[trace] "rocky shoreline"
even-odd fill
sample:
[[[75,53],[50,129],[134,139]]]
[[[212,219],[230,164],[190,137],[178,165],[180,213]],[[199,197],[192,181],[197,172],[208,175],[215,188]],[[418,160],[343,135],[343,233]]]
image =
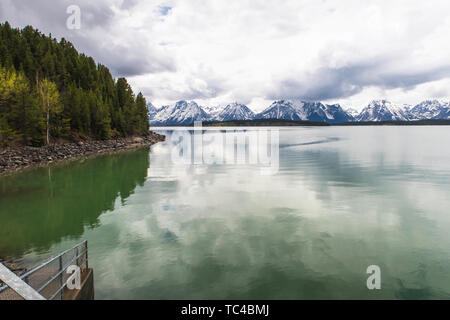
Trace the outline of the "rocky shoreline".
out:
[[[80,141],[76,143],[61,143],[39,148],[23,146],[21,147],[8,147],[0,150],[0,176],[5,174],[19,171],[26,168],[60,161],[80,158],[86,156],[105,153],[150,146],[154,144],[165,140],[165,136],[150,131],[150,135],[145,136],[122,138],[100,141]]]

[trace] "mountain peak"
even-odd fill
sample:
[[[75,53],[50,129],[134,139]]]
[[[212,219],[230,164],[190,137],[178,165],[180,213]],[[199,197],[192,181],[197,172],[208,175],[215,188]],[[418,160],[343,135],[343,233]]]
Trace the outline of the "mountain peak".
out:
[[[401,106],[393,104],[387,100],[383,99],[384,100],[374,100],[366,107],[362,111],[356,118],[357,121],[393,121],[397,120],[402,121],[406,121],[410,119],[410,117],[407,110],[406,110]]]
[[[217,118],[219,121],[242,120],[250,120],[254,119],[255,115],[253,111],[249,109],[246,105],[235,102],[228,104],[219,114]]]
[[[425,119],[450,119],[450,110],[448,102],[443,102],[436,100],[425,100],[417,105],[410,109],[410,112],[413,118],[418,120]]]
[[[188,102],[184,100],[180,100],[172,106],[167,106],[160,109],[149,122],[153,125],[189,125],[196,121],[205,121],[210,120],[210,116],[194,101]]]

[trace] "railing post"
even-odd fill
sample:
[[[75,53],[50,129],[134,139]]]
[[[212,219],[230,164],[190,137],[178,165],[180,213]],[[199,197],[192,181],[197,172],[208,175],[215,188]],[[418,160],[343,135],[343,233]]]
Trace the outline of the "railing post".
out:
[[[79,256],[78,258],[79,254],[79,248],[77,245],[76,250],[76,265],[79,266]]]
[[[59,258],[59,271],[61,272],[60,277],[60,288],[64,286],[63,280],[64,278],[64,273],[60,271],[64,270],[63,269],[62,260],[62,255],[60,255]],[[63,289],[60,293],[60,300],[63,300]]]
[[[88,243],[86,239],[85,245],[86,249],[85,247],[86,262],[86,269],[90,268],[89,267],[88,262]]]

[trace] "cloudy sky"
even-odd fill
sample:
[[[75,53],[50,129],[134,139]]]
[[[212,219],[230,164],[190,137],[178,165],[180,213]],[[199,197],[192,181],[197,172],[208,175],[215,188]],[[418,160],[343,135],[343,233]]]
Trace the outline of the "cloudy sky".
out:
[[[0,21],[8,20],[15,28],[30,24],[47,34],[68,39],[81,51],[93,57],[110,68],[115,77],[126,76],[136,91],[142,91],[151,102],[158,106],[183,99],[194,100],[204,105],[215,105],[235,101],[247,104],[256,111],[263,109],[276,99],[300,99],[342,103],[346,107],[360,109],[374,99],[386,98],[396,103],[417,103],[424,99],[435,98],[448,100],[450,96],[450,2],[446,0],[284,0],[46,0],[0,0]],[[66,27],[67,7],[74,4],[81,8],[81,29],[72,31]]]

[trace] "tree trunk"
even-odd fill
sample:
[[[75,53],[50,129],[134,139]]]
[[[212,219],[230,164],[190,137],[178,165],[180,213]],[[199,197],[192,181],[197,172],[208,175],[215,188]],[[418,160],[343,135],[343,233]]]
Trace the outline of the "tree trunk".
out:
[[[46,135],[47,145],[49,145],[49,106],[47,109],[47,133]]]

